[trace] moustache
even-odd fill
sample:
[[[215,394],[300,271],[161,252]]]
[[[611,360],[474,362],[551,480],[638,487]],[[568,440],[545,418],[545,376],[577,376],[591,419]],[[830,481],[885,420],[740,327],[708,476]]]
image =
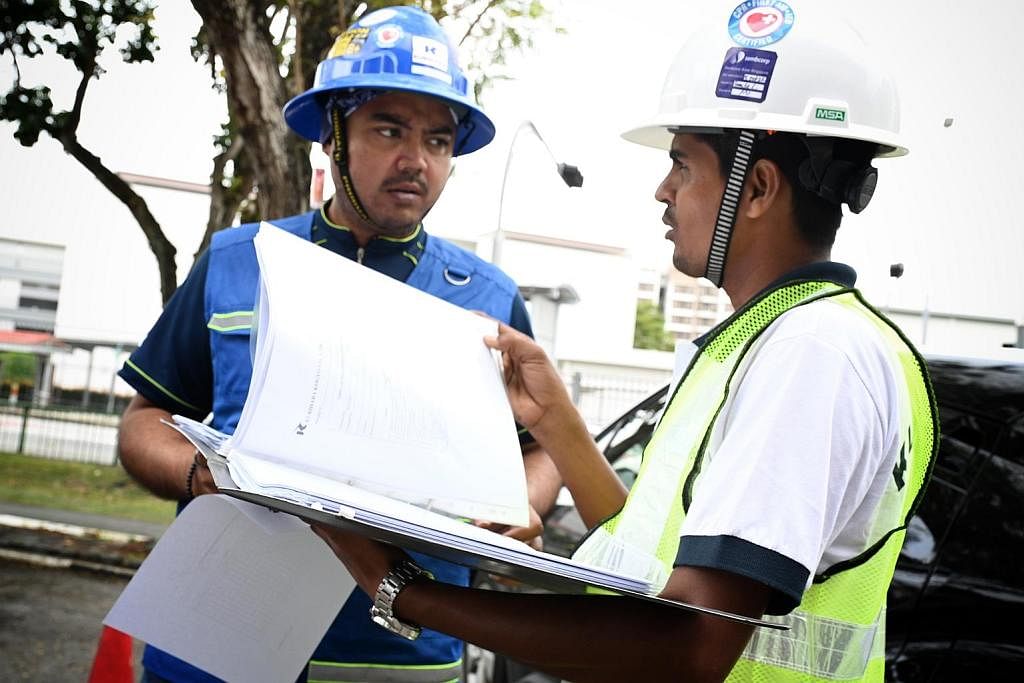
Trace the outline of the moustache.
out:
[[[383,188],[387,190],[393,187],[408,184],[415,184],[421,193],[426,193],[427,185],[421,174],[417,172],[400,174],[386,179],[383,184]]]
[[[671,207],[667,207],[663,213],[662,222],[667,225],[674,228],[675,226],[675,216],[674,211]]]

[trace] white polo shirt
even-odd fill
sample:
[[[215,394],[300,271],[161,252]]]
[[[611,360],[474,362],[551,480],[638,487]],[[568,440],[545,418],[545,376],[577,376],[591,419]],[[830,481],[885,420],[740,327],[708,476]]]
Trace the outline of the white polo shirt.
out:
[[[901,444],[898,365],[876,327],[868,320],[828,298],[788,310],[766,329],[738,368],[731,391],[716,424],[682,528],[679,553],[675,564],[715,567],[761,580],[787,596],[772,612],[794,607],[813,577],[836,563],[856,556],[868,548],[873,512],[892,474]]]

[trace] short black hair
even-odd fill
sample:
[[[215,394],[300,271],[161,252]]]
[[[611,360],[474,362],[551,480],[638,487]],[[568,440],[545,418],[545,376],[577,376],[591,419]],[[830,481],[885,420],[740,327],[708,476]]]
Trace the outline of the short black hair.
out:
[[[842,205],[829,200],[808,189],[800,179],[800,165],[809,158],[810,153],[801,134],[780,132],[758,138],[755,143],[750,165],[761,159],[766,159],[777,164],[792,188],[794,219],[801,237],[812,247],[826,249],[832,246],[842,219]],[[736,149],[740,133],[739,129],[728,129],[723,133],[701,133],[696,136],[711,147],[718,159],[722,179],[726,178]],[[873,143],[837,138],[828,138],[833,144],[833,158],[851,161],[856,168],[868,167],[879,146]]]

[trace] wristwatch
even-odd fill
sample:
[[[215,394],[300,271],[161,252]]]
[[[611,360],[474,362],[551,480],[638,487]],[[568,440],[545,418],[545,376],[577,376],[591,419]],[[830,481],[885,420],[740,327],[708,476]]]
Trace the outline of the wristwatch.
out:
[[[389,631],[409,640],[415,640],[420,634],[421,630],[419,626],[404,623],[397,619],[392,611],[394,603],[403,588],[421,575],[429,574],[411,560],[403,560],[390,570],[383,578],[378,588],[369,613],[373,622]]]

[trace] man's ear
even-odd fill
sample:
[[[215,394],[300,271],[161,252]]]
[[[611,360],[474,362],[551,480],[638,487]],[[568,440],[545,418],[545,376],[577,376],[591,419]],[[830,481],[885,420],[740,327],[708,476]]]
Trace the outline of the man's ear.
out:
[[[782,199],[785,178],[780,168],[775,162],[765,159],[759,159],[749,171],[745,187],[746,203],[745,213],[748,218],[759,218],[763,216],[777,203]]]
[[[332,156],[333,150],[333,137],[322,143],[322,150],[328,157]]]

